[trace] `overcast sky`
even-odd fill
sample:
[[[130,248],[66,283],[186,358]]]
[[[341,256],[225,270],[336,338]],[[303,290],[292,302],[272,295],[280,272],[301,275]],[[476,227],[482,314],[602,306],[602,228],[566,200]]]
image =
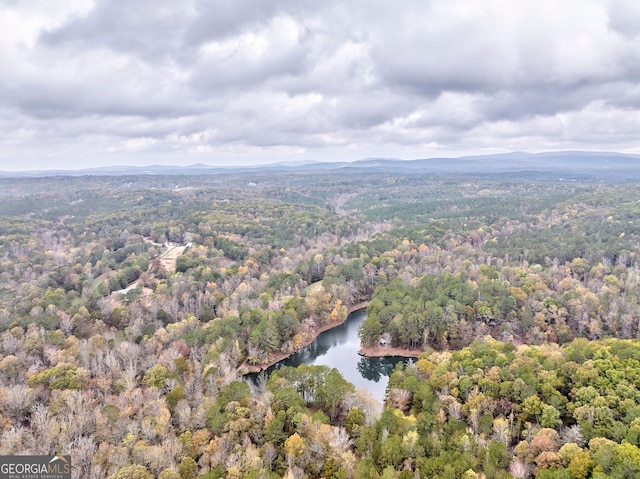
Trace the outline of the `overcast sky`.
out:
[[[640,0],[17,0],[0,0],[0,170],[49,169],[131,164],[246,164],[299,160],[353,160],[372,156],[410,159],[525,150],[540,151],[575,149],[640,153]]]

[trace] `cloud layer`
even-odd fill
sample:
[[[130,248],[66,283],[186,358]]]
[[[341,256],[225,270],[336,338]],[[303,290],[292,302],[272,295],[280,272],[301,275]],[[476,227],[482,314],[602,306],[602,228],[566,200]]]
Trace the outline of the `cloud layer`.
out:
[[[283,0],[276,2],[256,0],[81,0],[0,0],[0,132],[0,169],[59,168],[113,164],[190,163],[241,164],[293,159],[339,160],[373,156],[421,157],[518,150],[583,149],[640,152],[640,3],[635,0],[409,0],[383,1]]]

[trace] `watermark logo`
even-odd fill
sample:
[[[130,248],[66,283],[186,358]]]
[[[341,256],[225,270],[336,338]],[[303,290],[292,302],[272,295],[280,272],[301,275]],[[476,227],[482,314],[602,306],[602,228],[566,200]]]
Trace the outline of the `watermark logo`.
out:
[[[68,455],[57,455],[53,456],[0,456],[0,479],[71,479],[71,457]]]

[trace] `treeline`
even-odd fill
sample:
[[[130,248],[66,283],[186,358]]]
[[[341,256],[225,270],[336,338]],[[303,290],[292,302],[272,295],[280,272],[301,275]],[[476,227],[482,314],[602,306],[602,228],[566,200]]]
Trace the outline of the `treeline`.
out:
[[[590,264],[580,257],[570,263],[545,267],[523,263],[517,267],[511,265],[499,267],[481,265],[475,267],[468,262],[456,273],[427,274],[417,281],[404,281],[398,278],[377,288],[368,307],[368,317],[361,326],[360,337],[364,345],[375,346],[383,334],[388,335],[393,345],[408,348],[434,347],[440,349],[457,349],[469,344],[475,337],[490,334],[497,338],[537,344],[544,342],[566,343],[577,337],[597,338],[609,336],[636,339],[640,334],[637,318],[640,313],[640,286],[637,266],[605,266],[601,263]]]
[[[620,187],[609,187],[601,191],[572,195],[544,213],[541,224],[530,223],[526,228],[518,227],[511,230],[509,234],[499,235],[492,241],[485,244],[485,250],[495,255],[506,256],[515,260],[544,264],[549,259],[555,259],[561,263],[569,262],[576,258],[582,258],[591,263],[602,262],[615,265],[619,263],[631,265],[637,261],[637,246],[640,240],[640,234],[635,226],[638,210],[637,199],[640,195],[637,184]]]

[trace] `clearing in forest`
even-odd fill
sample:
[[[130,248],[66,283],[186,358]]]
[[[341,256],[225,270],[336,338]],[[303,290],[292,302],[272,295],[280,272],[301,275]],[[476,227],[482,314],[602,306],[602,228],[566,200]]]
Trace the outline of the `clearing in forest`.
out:
[[[183,254],[183,253],[187,246],[173,246],[166,252],[159,257],[159,259],[162,265],[167,272],[175,272],[176,268],[176,261],[179,256]]]

